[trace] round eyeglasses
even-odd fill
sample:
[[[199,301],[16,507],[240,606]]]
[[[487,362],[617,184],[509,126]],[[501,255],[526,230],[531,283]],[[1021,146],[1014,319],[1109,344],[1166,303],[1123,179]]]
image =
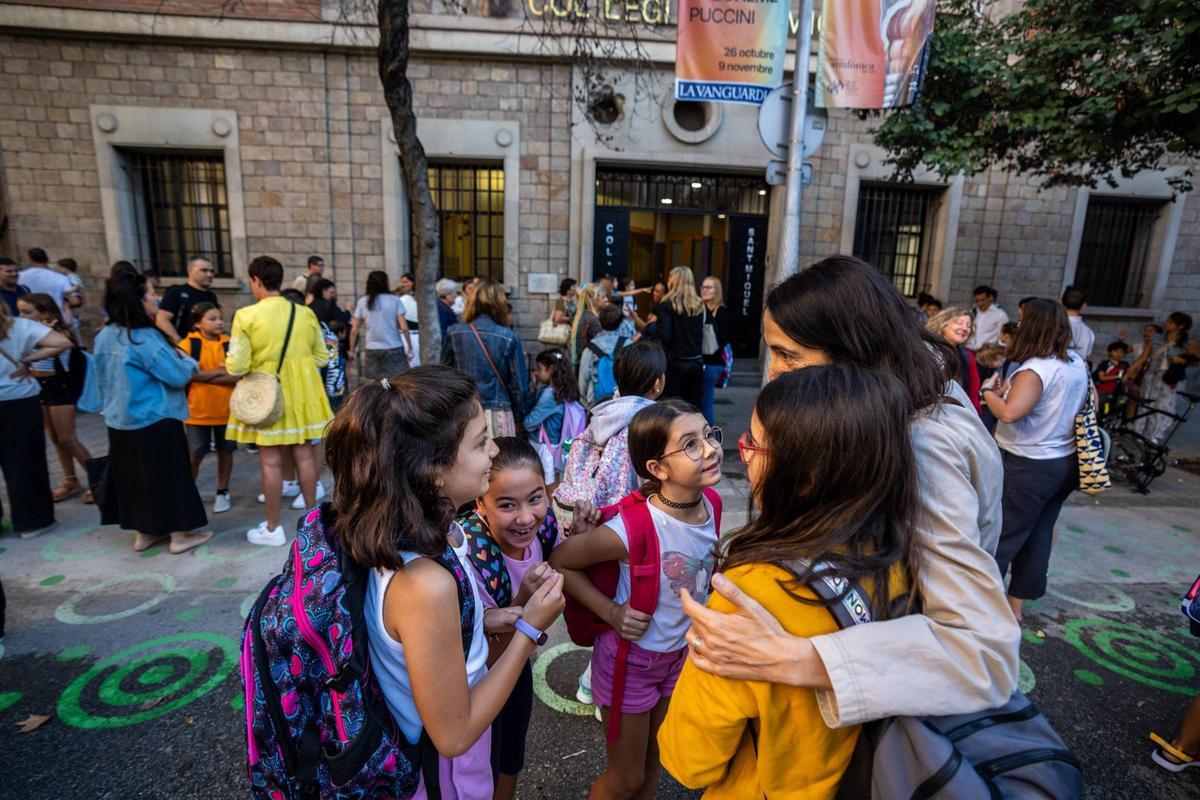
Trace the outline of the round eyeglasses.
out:
[[[720,449],[723,437],[722,430],[718,427],[707,427],[704,432],[701,439],[690,439],[682,448],[661,454],[658,458],[659,460],[682,452],[693,461],[701,461],[703,456],[702,441],[707,443],[715,449]]]

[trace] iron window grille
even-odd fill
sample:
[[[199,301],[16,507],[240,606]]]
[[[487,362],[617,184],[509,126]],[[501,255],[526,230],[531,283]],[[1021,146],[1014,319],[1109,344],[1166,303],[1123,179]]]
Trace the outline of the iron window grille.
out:
[[[925,281],[933,226],[930,213],[940,192],[937,188],[864,183],[860,186],[855,227],[853,254],[878,268],[905,296],[914,297]]]
[[[1144,284],[1157,218],[1164,204],[1160,201],[1089,196],[1074,283],[1085,292],[1090,305],[1118,307],[1141,307],[1144,297]]]
[[[160,151],[121,148],[118,152],[121,167],[125,173],[132,207],[130,217],[134,257],[130,259],[144,272],[159,277],[181,277],[186,275],[186,265],[191,258],[202,257],[212,262],[217,276],[229,277],[233,276],[224,155],[200,152]]]
[[[690,212],[766,215],[768,207],[768,186],[761,178],[747,175],[716,175],[705,173],[670,172],[608,167],[596,169],[596,205],[648,209],[666,213],[675,211]]]
[[[504,169],[499,163],[430,163],[428,168],[429,184],[439,221],[441,248],[441,268],[443,276],[461,280],[476,275],[500,281],[504,280]],[[414,214],[412,221],[412,264],[416,261],[418,223]]]

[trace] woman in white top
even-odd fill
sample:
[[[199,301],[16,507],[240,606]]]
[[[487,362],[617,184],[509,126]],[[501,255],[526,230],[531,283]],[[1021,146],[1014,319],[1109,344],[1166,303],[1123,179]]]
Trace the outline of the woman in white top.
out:
[[[418,306],[414,293],[415,289],[415,283],[412,273],[405,273],[400,278],[397,293],[403,305],[405,319],[409,332],[411,343],[409,354],[410,367],[420,366],[420,338],[419,329]]]
[[[1037,298],[1026,303],[1022,322],[1006,355],[1019,365],[1009,379],[983,391],[983,400],[999,421],[994,435],[1004,457],[1004,484],[1001,537],[995,555],[1003,577],[1011,565],[1013,573],[1008,589],[1008,601],[1019,622],[1024,601],[1040,598],[1044,594],[1055,525],[1065,499],[1078,487],[1075,421],[1090,388],[1086,363],[1071,349],[1071,332],[1065,308],[1056,302]]]
[[[387,273],[373,270],[368,276],[366,284],[366,295],[359,298],[352,316],[348,359],[354,357],[362,325],[366,324],[365,350],[362,374],[364,378],[375,380],[391,377],[405,371],[410,367],[409,354],[413,352],[413,345],[405,315],[405,307],[400,298],[390,291]]]
[[[349,556],[372,572],[364,608],[372,666],[391,713],[410,744],[416,744],[423,728],[440,754],[441,797],[447,800],[491,800],[493,792],[489,730],[513,689],[531,653],[563,608],[562,577],[550,569],[523,609],[522,622],[496,609],[510,624],[500,625],[483,611],[478,588],[471,582],[470,598],[460,605],[459,582],[472,574],[463,531],[453,521],[455,509],[487,492],[492,458],[497,452],[473,381],[462,372],[442,365],[426,365],[392,378],[367,383],[352,394],[327,431],[326,447],[335,487],[333,500],[341,543]],[[520,630],[489,671],[484,626],[490,634],[510,633]],[[470,628],[469,645],[464,649],[464,628]],[[427,797],[423,785],[414,797]]]
[[[47,468],[39,382],[31,374],[30,365],[40,360],[54,357],[70,348],[71,342],[67,337],[34,320],[12,317],[7,303],[0,303],[0,465],[8,491],[11,518],[14,530],[23,538],[33,538],[54,525],[54,509]]]

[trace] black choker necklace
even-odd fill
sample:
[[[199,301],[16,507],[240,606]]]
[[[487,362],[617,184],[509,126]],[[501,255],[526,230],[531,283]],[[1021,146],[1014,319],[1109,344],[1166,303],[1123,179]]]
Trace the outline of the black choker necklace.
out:
[[[697,506],[702,502],[703,496],[699,496],[693,501],[685,503],[681,503],[669,500],[661,494],[655,494],[654,496],[658,498],[661,503],[670,508],[680,510],[685,510],[693,508]]]

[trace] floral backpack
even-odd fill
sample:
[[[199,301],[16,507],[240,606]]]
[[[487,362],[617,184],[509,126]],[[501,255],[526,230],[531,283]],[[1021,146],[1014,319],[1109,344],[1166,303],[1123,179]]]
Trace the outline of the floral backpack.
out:
[[[589,499],[599,508],[613,505],[637,489],[640,482],[629,456],[626,428],[614,434],[602,447],[595,442],[593,432],[590,426],[577,436],[571,445],[561,480],[553,496],[560,511],[572,512],[575,503],[582,499]],[[565,524],[571,521],[563,514]]]
[[[393,720],[370,664],[364,608],[369,573],[343,554],[336,535],[336,515],[328,503],[306,512],[281,574],[269,580],[249,613],[242,639],[241,672],[244,688],[247,758],[251,796],[257,800],[408,800],[416,791],[423,773],[429,798],[440,798],[437,752],[424,731],[416,744],[408,743]],[[476,610],[470,577],[448,545],[446,551],[432,560],[449,570],[457,584],[463,652],[469,654]]]
[[[496,603],[498,609],[511,606],[518,587],[513,587],[501,549],[492,536],[488,524],[472,509],[457,519],[466,536],[469,560],[481,579],[483,587]],[[553,511],[549,508],[547,515],[537,533],[544,559],[548,559],[559,535],[559,526]]]

